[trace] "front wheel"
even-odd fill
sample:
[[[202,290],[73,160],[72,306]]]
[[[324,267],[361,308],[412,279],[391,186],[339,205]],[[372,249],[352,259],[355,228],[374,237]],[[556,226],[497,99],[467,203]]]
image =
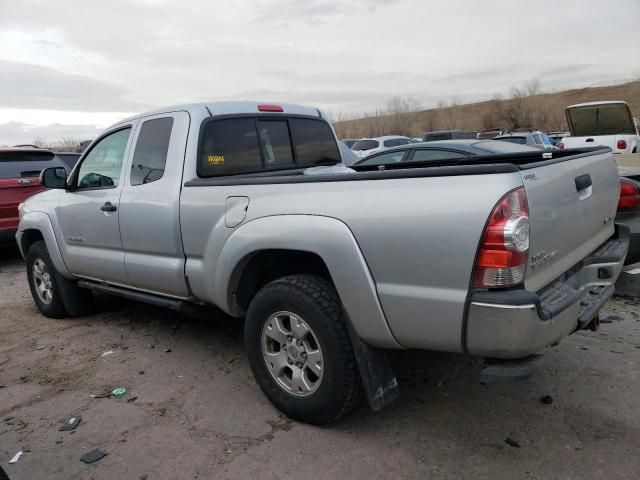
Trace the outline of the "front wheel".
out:
[[[28,281],[32,296],[37,307],[41,313],[48,317],[55,318],[63,318],[67,316],[54,268],[44,241],[37,241],[28,249],[26,260]]]
[[[275,406],[291,418],[314,424],[325,424],[335,420],[353,408],[359,399],[360,382],[357,366],[339,298],[331,283],[320,277],[309,275],[292,275],[274,281],[265,286],[255,295],[248,309],[245,326],[245,337],[250,365],[257,382],[265,394]]]

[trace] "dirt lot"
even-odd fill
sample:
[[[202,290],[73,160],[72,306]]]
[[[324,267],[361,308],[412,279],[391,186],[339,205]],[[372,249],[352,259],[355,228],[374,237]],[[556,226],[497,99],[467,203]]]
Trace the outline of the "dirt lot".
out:
[[[406,352],[393,355],[402,381],[402,399],[376,415],[364,405],[333,427],[316,428],[285,419],[268,402],[254,383],[245,357],[241,323],[223,317],[208,321],[180,318],[170,311],[110,299],[103,301],[102,313],[76,319],[50,320],[38,314],[29,294],[22,262],[14,250],[0,252],[0,464],[11,480],[58,479],[189,479],[282,479],[499,478],[639,478],[640,466],[640,302],[628,297],[615,297],[605,312],[610,321],[597,332],[579,332],[549,351],[544,369],[527,383],[492,386],[478,384],[481,361],[457,355]],[[82,423],[72,433],[57,431],[66,418],[80,414]],[[79,457],[97,447],[109,455],[88,466]],[[126,387],[127,394],[120,399],[91,397],[118,386]],[[16,464],[8,465],[8,460],[24,446],[29,450]],[[540,402],[544,395],[552,396],[552,404]]]

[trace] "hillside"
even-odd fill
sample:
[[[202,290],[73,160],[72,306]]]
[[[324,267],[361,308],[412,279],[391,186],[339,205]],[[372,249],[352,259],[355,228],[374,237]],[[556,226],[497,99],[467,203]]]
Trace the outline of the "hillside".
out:
[[[505,128],[531,127],[549,131],[566,130],[564,108],[572,104],[592,101],[623,100],[629,104],[636,117],[640,119],[640,80],[628,83],[610,86],[582,88],[552,93],[540,93],[529,96],[520,90],[515,90],[509,99],[498,99],[461,105],[447,106],[418,111],[411,111],[407,108],[390,113],[365,114],[363,118],[336,122],[335,127],[340,138],[357,138],[393,134],[420,136],[426,131],[453,129],[482,130],[496,127]]]

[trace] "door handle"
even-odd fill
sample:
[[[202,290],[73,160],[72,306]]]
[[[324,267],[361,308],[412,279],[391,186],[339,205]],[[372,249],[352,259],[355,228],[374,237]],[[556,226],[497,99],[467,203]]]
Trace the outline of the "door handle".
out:
[[[106,201],[100,209],[105,212],[113,212],[117,210],[117,207],[110,202]]]

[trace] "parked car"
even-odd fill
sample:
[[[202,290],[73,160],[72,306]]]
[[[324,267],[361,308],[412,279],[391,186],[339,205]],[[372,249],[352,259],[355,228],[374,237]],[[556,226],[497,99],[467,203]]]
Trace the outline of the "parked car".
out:
[[[390,148],[412,143],[410,138],[403,136],[381,136],[383,137],[369,138],[364,138],[357,141],[351,148],[359,158],[363,158],[374,153]]]
[[[365,167],[343,168],[335,135],[328,121],[316,108],[248,102],[223,102],[171,107],[132,117],[109,127],[92,145],[69,176],[63,167],[43,170],[41,179],[50,189],[24,201],[17,240],[26,261],[27,278],[36,307],[52,319],[90,311],[92,290],[214,317],[206,307],[214,306],[235,317],[244,317],[244,336],[249,363],[260,389],[278,408],[290,417],[312,423],[329,423],[354,408],[361,391],[376,410],[398,397],[397,378],[386,354],[387,349],[425,349],[465,353],[501,361],[484,372],[485,379],[527,378],[539,363],[537,353],[575,331],[596,326],[598,312],[612,294],[628,248],[627,232],[613,223],[619,192],[618,172],[608,150],[528,152],[453,159],[431,167],[428,162],[401,162],[381,172]]]
[[[547,150],[551,150],[555,148],[554,146],[545,133],[535,130],[529,131],[511,131],[494,137],[494,140],[498,140],[523,145],[528,145],[537,148]]]
[[[72,152],[56,152],[55,154],[71,171],[79,159],[81,155],[80,153]]]
[[[348,166],[353,164],[357,162],[359,158],[343,141],[339,141],[338,144],[343,164]]]
[[[571,136],[562,139],[562,148],[574,148],[603,146],[611,148],[614,153],[640,153],[640,127],[637,119],[633,118],[631,111],[627,104],[622,101],[609,101],[607,102],[593,102],[573,105],[566,108],[566,114]]]
[[[496,129],[491,129],[480,132],[478,134],[477,138],[480,139],[493,139],[499,135],[502,135],[506,130],[507,129],[498,128],[494,128]]]
[[[453,130],[445,130],[443,131],[438,131],[426,132],[421,140],[425,142],[444,140],[473,139],[475,139],[479,136],[477,131]]]
[[[437,141],[406,145],[375,154],[360,160],[354,165],[359,166],[386,165],[401,162],[416,162],[439,161],[463,158],[473,156],[495,155],[526,152],[531,153],[540,151],[532,147],[509,143],[475,139],[477,140],[461,140]]]
[[[32,147],[9,147],[0,149],[0,244],[4,245],[14,243],[19,220],[18,205],[32,195],[44,189],[39,180],[40,171],[49,167],[64,167],[63,163],[51,151]]]
[[[615,222],[624,225],[630,230],[630,247],[624,264],[634,264],[640,262],[640,167],[632,167],[618,166],[620,177],[620,195]]]
[[[359,140],[357,139],[341,139],[343,140],[339,140],[343,143],[349,148],[350,148]]]
[[[546,132],[547,136],[556,146],[560,147],[560,145],[566,137],[571,136],[570,132],[564,131],[556,131],[552,132]]]

